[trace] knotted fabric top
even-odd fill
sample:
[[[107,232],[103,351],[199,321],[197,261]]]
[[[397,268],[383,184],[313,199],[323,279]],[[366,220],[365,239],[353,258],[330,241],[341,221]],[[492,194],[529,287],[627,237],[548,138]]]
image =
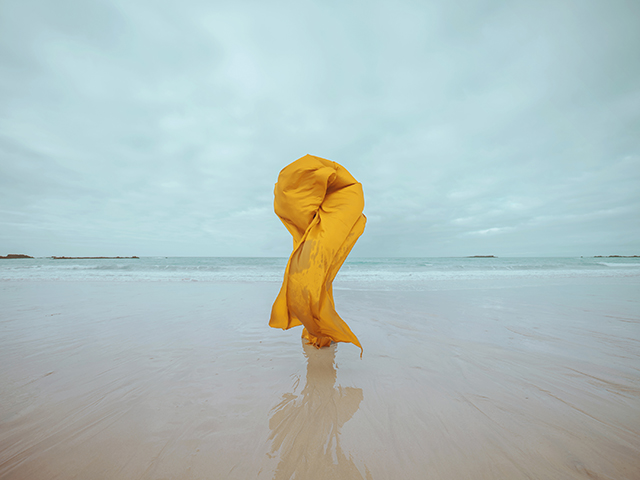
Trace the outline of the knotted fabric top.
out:
[[[275,188],[275,212],[293,237],[293,250],[287,265],[281,290],[273,305],[269,326],[276,328],[288,329],[300,325],[304,325],[302,337],[318,348],[334,342],[348,342],[362,348],[357,338],[335,310],[332,288],[333,280],[357,240],[364,230],[367,218],[363,215],[364,199],[362,187],[344,167],[334,162],[316,156],[306,155],[287,166],[280,173]]]

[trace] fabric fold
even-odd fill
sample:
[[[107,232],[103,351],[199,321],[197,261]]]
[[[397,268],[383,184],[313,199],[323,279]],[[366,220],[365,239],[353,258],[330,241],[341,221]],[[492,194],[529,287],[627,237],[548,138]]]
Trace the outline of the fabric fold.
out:
[[[274,210],[293,237],[293,249],[287,265],[281,290],[273,305],[269,325],[275,328],[287,329],[300,325],[304,326],[302,336],[310,344],[320,348],[334,342],[349,342],[363,349],[357,338],[335,310],[332,287],[332,282],[357,240],[364,231],[366,218],[363,214],[364,196],[361,184],[342,166],[326,159],[310,155],[306,155],[287,166],[280,173],[274,191]]]

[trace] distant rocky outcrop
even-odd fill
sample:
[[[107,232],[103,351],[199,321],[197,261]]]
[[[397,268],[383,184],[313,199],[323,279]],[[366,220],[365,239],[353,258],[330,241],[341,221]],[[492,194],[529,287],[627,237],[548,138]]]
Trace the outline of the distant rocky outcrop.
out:
[[[34,258],[34,257],[22,254],[9,254],[6,256],[0,256],[0,259],[17,259]]]
[[[606,256],[598,255],[600,256],[595,256],[592,258],[640,258],[640,255],[630,255],[626,256],[622,255],[610,255]]]
[[[496,256],[492,255],[476,255],[472,256],[468,256],[465,258],[497,258]]]
[[[75,257],[57,256],[53,256],[50,258],[55,259],[139,259],[139,257],[138,256],[126,257],[103,257],[105,256],[97,257]]]

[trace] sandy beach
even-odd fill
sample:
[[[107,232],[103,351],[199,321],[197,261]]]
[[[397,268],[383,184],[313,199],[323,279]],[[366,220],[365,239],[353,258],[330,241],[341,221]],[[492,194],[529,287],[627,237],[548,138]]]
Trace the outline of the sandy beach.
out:
[[[362,289],[345,281],[335,286],[336,307],[365,347],[363,359],[355,346],[341,343],[321,350],[301,346],[300,327],[286,332],[268,328],[268,317],[280,284],[273,282],[142,282],[0,281],[0,479],[412,479],[640,479],[640,310],[638,277],[450,281],[440,289],[405,291]]]

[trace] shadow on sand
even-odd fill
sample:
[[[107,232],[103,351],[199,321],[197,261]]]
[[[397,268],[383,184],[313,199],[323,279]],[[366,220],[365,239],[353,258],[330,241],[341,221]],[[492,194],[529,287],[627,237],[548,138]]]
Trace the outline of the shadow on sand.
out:
[[[280,460],[274,476],[274,480],[295,478],[300,479],[328,478],[335,479],[364,479],[351,458],[343,450],[340,444],[340,429],[357,411],[363,398],[362,390],[358,388],[335,386],[336,378],[335,360],[336,344],[320,349],[303,344],[307,365],[306,385],[300,394],[284,393],[282,401],[273,408],[269,424],[271,430],[270,439],[272,443],[270,457],[279,454]]]

